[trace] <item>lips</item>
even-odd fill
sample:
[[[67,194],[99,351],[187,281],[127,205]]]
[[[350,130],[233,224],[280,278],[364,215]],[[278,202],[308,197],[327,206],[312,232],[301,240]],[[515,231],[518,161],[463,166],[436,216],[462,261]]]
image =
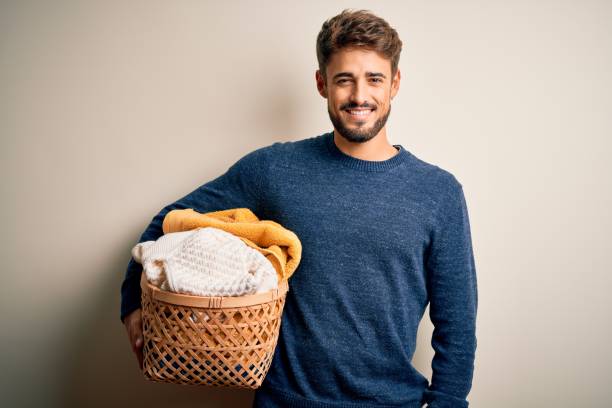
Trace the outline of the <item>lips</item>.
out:
[[[347,113],[349,117],[356,119],[362,119],[367,118],[370,116],[374,109],[366,108],[368,109],[359,108],[361,109],[346,109],[343,111]]]

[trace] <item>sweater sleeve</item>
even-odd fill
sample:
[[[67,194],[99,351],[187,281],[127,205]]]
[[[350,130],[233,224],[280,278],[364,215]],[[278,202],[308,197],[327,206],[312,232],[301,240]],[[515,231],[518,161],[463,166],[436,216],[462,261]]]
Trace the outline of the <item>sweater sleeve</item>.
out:
[[[188,194],[174,202],[165,206],[152,220],[141,236],[137,243],[156,240],[163,235],[162,227],[164,218],[169,211],[176,209],[184,209],[191,208],[200,213],[223,210],[234,208],[250,208],[257,216],[261,209],[261,191],[265,165],[267,161],[265,157],[267,149],[262,147],[245,155],[235,163],[222,175],[204,184]],[[131,258],[128,264],[124,279],[121,286],[121,295],[120,318],[122,322],[127,315],[141,307],[141,298],[140,279],[143,266]]]
[[[426,260],[427,274],[427,285],[430,302],[430,318],[434,326],[431,342],[434,353],[432,364],[432,381],[424,393],[429,408],[466,408],[469,404],[466,398],[471,389],[477,340],[475,335],[477,306],[477,283],[468,213],[462,185],[453,177],[453,183],[438,209],[437,217],[438,221],[431,237]]]

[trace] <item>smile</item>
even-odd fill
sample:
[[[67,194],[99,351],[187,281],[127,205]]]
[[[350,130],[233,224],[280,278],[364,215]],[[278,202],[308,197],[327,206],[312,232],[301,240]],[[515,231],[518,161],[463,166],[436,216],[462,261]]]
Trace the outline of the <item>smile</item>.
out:
[[[373,110],[374,109],[348,109],[344,110],[350,117],[355,118],[360,118],[360,119],[369,117],[369,116]]]

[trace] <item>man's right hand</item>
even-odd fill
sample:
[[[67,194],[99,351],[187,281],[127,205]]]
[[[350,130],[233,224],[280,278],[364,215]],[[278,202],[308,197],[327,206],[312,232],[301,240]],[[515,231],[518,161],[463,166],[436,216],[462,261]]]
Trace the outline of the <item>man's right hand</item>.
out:
[[[143,355],[142,348],[143,344],[142,321],[142,309],[138,308],[124,318],[124,324],[126,328],[129,340],[132,350],[136,355],[140,369],[143,370]]]

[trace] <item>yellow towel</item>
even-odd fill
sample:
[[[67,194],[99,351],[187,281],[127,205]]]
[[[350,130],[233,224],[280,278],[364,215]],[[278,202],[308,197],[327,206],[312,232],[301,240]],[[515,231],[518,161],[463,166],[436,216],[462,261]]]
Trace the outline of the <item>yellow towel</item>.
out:
[[[246,244],[262,253],[275,267],[279,281],[287,280],[295,271],[300,261],[302,249],[301,243],[296,234],[271,220],[260,220],[249,208],[235,208],[201,214],[192,209],[172,210],[166,214],[162,226],[164,234],[172,232],[180,232],[194,229],[200,227],[215,227],[233,234],[243,240]]]

